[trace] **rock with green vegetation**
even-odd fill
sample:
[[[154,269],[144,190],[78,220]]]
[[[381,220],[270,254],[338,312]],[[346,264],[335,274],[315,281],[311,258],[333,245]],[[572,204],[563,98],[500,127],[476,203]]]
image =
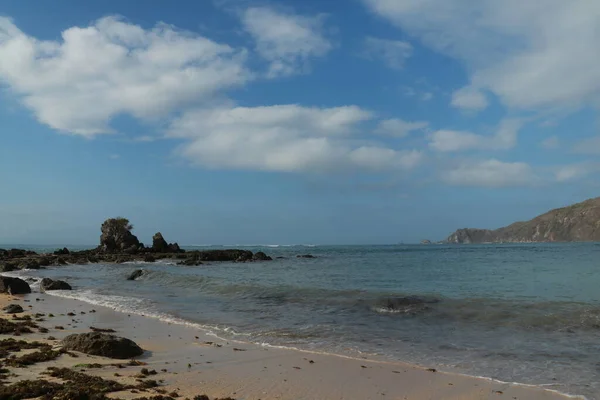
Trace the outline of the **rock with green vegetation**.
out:
[[[600,241],[600,197],[569,206],[552,210],[529,221],[515,223],[495,230],[466,228],[457,230],[447,238],[445,242],[462,244],[477,243],[517,243],[540,242],[573,242]]]
[[[107,219],[102,225],[101,230],[100,245],[98,249],[103,252],[113,253],[117,252],[126,252],[131,253],[135,252],[143,247],[136,236],[132,234],[133,226],[128,219],[121,217]]]

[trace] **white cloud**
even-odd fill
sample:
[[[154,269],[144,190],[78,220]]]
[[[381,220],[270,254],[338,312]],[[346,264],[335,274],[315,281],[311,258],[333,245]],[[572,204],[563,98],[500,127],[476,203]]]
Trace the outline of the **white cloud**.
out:
[[[270,63],[269,70],[267,75],[272,78],[306,72],[309,67],[309,63],[312,58],[324,56],[334,47],[325,36],[323,28],[324,16],[320,15],[313,17],[281,13],[269,8],[261,7],[253,7],[244,11],[241,18],[245,30],[250,33],[256,42],[256,50],[258,54]]]
[[[150,119],[167,114],[180,106],[205,99],[224,89],[245,83],[251,76],[244,66],[246,56],[244,52],[188,32],[182,32],[169,25],[159,24],[149,31],[114,17],[103,18],[88,27],[73,27],[64,31],[60,41],[41,41],[22,32],[7,18],[0,17],[0,80],[19,96],[25,106],[32,110],[39,121],[57,130],[87,136],[111,132],[110,120],[120,114],[128,114],[140,119]]]
[[[537,178],[532,169],[528,164],[520,162],[503,162],[493,159],[476,162],[465,162],[454,168],[442,173],[442,180],[451,185],[483,187],[497,187],[526,186],[535,183]]]
[[[484,109],[488,106],[488,102],[486,96],[481,91],[477,90],[473,90],[469,88],[463,88],[453,93],[451,102],[452,106],[459,108],[476,111]]]
[[[558,168],[555,174],[556,180],[559,182],[564,182],[574,180],[582,177],[586,175],[591,172],[590,170],[590,166],[585,164],[572,164],[574,165],[569,165]]]
[[[560,142],[559,138],[555,135],[547,138],[540,143],[541,147],[545,149],[555,149],[559,147]]]
[[[598,24],[600,17],[600,2],[593,0],[547,0],[543,1],[499,0],[362,0],[372,11],[393,23],[407,33],[417,37],[426,45],[435,50],[464,62],[470,74],[470,84],[456,95],[452,103],[482,107],[484,103],[479,96],[465,97],[460,93],[479,93],[483,90],[493,92],[506,106],[524,109],[555,108],[575,108],[588,104],[597,104],[600,97],[600,52],[598,46],[600,35]]]
[[[400,151],[354,140],[352,135],[356,133],[359,124],[373,117],[371,113],[355,106],[331,108],[309,108],[296,105],[277,105],[262,107],[241,107],[194,111],[186,113],[172,124],[169,136],[185,139],[181,154],[195,164],[215,168],[248,169],[287,172],[316,172],[357,170],[386,170],[409,169],[417,165],[422,155],[416,151]]]
[[[600,136],[595,136],[580,141],[573,146],[573,152],[581,154],[600,155]]]
[[[405,62],[412,54],[412,46],[409,42],[371,37],[367,37],[364,42],[364,55],[370,59],[381,59],[389,68],[396,69],[403,69]]]
[[[440,130],[433,132],[430,136],[430,140],[429,147],[440,152],[451,152],[471,150],[504,150],[513,148],[516,144],[519,131],[523,125],[523,121],[516,119],[505,119],[500,124],[493,136],[486,136],[464,131],[444,130]]]
[[[414,131],[418,131],[426,129],[429,125],[429,123],[425,121],[406,121],[399,119],[387,119],[389,120],[384,120],[379,123],[375,131],[378,134],[391,136],[396,137],[405,137],[410,133]]]

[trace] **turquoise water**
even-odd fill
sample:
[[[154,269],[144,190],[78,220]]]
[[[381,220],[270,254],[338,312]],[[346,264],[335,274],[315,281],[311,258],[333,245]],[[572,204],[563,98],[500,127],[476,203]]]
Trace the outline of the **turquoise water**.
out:
[[[354,355],[368,353],[395,360],[409,361],[450,371],[490,377],[505,381],[545,385],[560,391],[600,399],[600,244],[522,244],[516,245],[460,245],[269,247],[248,247],[281,258],[271,262],[240,264],[231,263],[184,267],[165,263],[143,264],[70,266],[38,271],[22,271],[17,274],[37,277],[46,276],[65,279],[76,287],[74,293],[55,293],[131,312],[143,313],[167,320],[194,323],[227,337],[257,342]],[[138,281],[126,281],[125,276],[139,266],[148,272]],[[297,259],[297,254],[313,253],[315,259]],[[411,304],[404,304],[407,297],[413,299]]]

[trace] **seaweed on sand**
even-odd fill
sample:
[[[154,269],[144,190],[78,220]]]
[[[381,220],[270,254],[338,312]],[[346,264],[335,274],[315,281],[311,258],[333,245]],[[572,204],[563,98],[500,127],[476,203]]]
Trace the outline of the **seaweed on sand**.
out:
[[[32,333],[31,328],[36,328],[39,326],[33,322],[29,320],[25,320],[21,322],[13,322],[3,318],[0,318],[0,334],[10,334],[19,335],[25,333]]]

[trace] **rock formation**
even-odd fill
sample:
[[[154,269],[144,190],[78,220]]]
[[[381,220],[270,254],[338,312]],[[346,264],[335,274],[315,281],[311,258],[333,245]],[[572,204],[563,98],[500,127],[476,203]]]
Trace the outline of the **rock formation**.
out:
[[[161,253],[176,253],[181,251],[179,246],[177,243],[173,243],[169,244],[164,238],[160,232],[157,232],[152,239],[153,240],[152,249],[154,252]]]
[[[113,253],[117,252],[128,253],[135,253],[143,247],[136,236],[131,233],[133,227],[126,218],[119,217],[108,219],[102,224],[101,229],[100,245],[99,250],[104,252]]]
[[[525,222],[517,222],[505,227],[494,230],[465,228],[457,230],[446,239],[446,243],[487,243],[536,242],[553,242],[600,241],[600,197],[569,206],[552,210],[533,219]]]
[[[142,355],[144,351],[132,340],[98,332],[90,332],[92,333],[72,334],[63,339],[63,349],[77,351],[87,354],[112,358],[117,359],[128,359]]]

